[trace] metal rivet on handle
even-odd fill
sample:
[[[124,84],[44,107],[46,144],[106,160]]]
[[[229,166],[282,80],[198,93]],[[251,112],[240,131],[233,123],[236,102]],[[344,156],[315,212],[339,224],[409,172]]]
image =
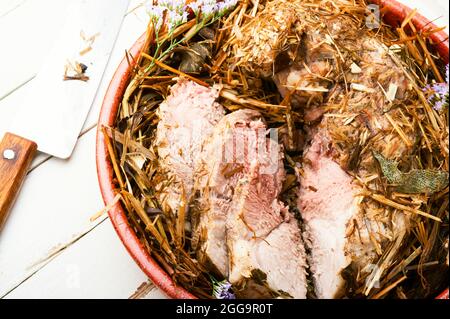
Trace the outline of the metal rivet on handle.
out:
[[[14,151],[10,149],[5,149],[7,150],[4,150],[3,154],[3,158],[7,160],[12,160],[14,159],[16,155]]]

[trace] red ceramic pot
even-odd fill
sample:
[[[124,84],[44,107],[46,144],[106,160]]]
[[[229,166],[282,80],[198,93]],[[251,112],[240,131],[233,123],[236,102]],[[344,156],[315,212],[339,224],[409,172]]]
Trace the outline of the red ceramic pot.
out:
[[[131,76],[131,69],[126,58],[124,58],[114,75],[110,84],[103,102],[98,124],[96,151],[96,157],[98,176],[101,192],[105,204],[111,203],[115,196],[113,178],[113,169],[109,158],[106,144],[101,130],[101,126],[113,126],[121,100]],[[116,231],[129,253],[144,272],[167,296],[172,298],[187,299],[197,298],[181,287],[175,285],[171,278],[150,255],[138,239],[134,230],[130,227],[123,208],[119,202],[109,210],[109,217]],[[373,0],[368,2],[380,5],[384,14],[384,21],[393,26],[398,26],[409,13],[411,9],[393,0]],[[440,32],[431,37],[443,61],[448,64],[449,51],[447,34]],[[418,30],[434,26],[429,20],[417,14],[412,21]],[[138,57],[145,41],[145,34],[138,39],[130,51],[132,56]],[[449,293],[448,289],[439,295],[437,299],[449,299]]]

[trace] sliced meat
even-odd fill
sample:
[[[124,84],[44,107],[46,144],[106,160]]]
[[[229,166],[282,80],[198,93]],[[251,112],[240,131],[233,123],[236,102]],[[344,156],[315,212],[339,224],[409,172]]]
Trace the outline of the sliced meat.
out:
[[[392,126],[391,121],[405,115],[394,104],[400,105],[411,92],[402,70],[396,65],[387,52],[387,48],[374,38],[364,33],[356,32],[358,25],[348,20],[344,27],[343,21],[334,21],[333,28],[329,27],[333,43],[340,48],[355,49],[359,60],[351,63],[357,63],[361,68],[361,73],[354,73],[350,65],[344,68],[343,79],[335,82],[329,92],[323,95],[324,103],[314,104],[305,104],[305,119],[310,122],[319,120],[319,124],[311,126],[307,139],[309,143],[304,153],[298,203],[306,228],[304,236],[310,251],[309,263],[313,277],[317,298],[335,298],[345,296],[351,283],[344,280],[344,271],[349,268],[358,287],[364,286],[366,278],[376,269],[375,265],[381,256],[386,252],[385,248],[403,233],[409,219],[401,212],[393,211],[368,198],[361,196],[365,187],[376,189],[374,178],[365,183],[360,181],[378,174],[376,163],[370,150],[378,150],[389,158],[404,159],[413,144],[408,145],[405,140],[413,141],[415,133],[412,127],[403,127],[404,138]],[[355,54],[342,53],[345,60],[354,58]],[[336,74],[338,65],[336,61],[330,74]],[[316,84],[307,84],[313,87],[321,84],[322,80],[318,79]],[[306,66],[316,62],[312,58]],[[321,30],[324,38],[327,31]],[[413,119],[402,118],[408,121]],[[388,90],[392,95],[388,96]]]
[[[308,259],[310,270],[312,274],[317,298],[338,298],[344,296],[350,282],[346,282],[344,271],[348,266],[354,275],[358,274],[364,278],[372,271],[376,269],[375,265],[389,239],[393,239],[405,229],[408,218],[402,213],[390,212],[370,201],[364,200],[360,195],[363,191],[362,187],[334,160],[330,153],[331,144],[326,131],[322,130],[315,134],[311,143],[304,156],[303,170],[301,174],[298,205],[305,225],[304,239],[310,252]]]
[[[259,112],[248,110],[241,110],[231,113],[223,118],[205,142],[196,176],[198,183],[195,188],[199,190],[197,203],[193,212],[194,233],[198,234],[197,243],[198,259],[215,273],[230,280],[239,297],[256,298],[279,296],[306,298],[306,258],[301,237],[301,232],[296,220],[278,199],[285,176],[281,147],[277,142],[267,138],[267,128]]]
[[[268,35],[270,43],[283,43],[282,49],[255,38],[251,41],[253,32],[252,28],[244,29],[240,42],[236,40],[237,64],[250,71],[256,68],[252,62],[261,56],[266,58],[265,65],[272,64],[274,82],[285,99],[290,100],[294,111],[301,115],[309,126],[303,160],[299,169],[300,183],[298,204],[305,223],[306,230],[304,237],[311,253],[309,260],[317,296],[321,298],[341,297],[345,290],[345,285],[350,283],[343,279],[343,271],[351,269],[358,287],[365,286],[364,282],[373,271],[378,260],[388,252],[387,248],[401,238],[409,219],[402,212],[390,209],[364,195],[363,189],[379,190],[377,162],[372,155],[372,150],[376,150],[388,158],[405,164],[413,146],[418,129],[415,119],[401,111],[407,105],[409,98],[417,98],[408,82],[403,70],[380,39],[352,15],[336,14],[353,10],[351,1],[339,0],[325,3],[319,8],[304,0],[276,0],[269,3],[260,15],[267,21],[275,20],[275,25],[284,24],[284,29],[258,24],[258,33]],[[283,68],[277,66],[281,60]],[[285,17],[283,23],[278,17]],[[291,39],[289,43],[282,39]]]
[[[159,195],[161,204],[177,215],[182,204],[185,208],[192,194],[194,183],[194,170],[199,158],[202,142],[211,132],[216,124],[225,116],[223,106],[216,102],[219,95],[220,87],[207,88],[182,78],[171,89],[171,93],[164,102],[160,105],[158,113],[160,119],[158,124],[155,144],[158,152],[160,164],[165,181],[164,185],[159,185],[160,189]]]
[[[315,290],[317,298],[334,298],[344,285],[340,272],[349,264],[345,251],[347,239],[346,229],[350,219],[358,213],[358,202],[355,196],[357,187],[352,184],[353,180],[327,153],[329,144],[326,137],[316,132],[309,150],[305,153],[305,160],[311,165],[304,165],[304,169],[300,179],[301,186],[299,192],[299,206],[306,229],[304,238],[310,249],[309,262],[310,270],[314,278]]]
[[[341,297],[346,293],[347,283],[343,276],[343,271],[350,265],[355,274],[359,273],[364,279],[373,269],[378,259],[383,253],[382,249],[390,239],[394,238],[405,227],[406,217],[401,213],[393,212],[399,222],[391,223],[391,213],[372,201],[362,198],[363,189],[360,184],[346,171],[342,167],[333,156],[333,147],[327,131],[322,128],[314,133],[310,146],[305,151],[300,178],[300,186],[298,194],[298,204],[305,227],[303,237],[310,252],[308,259],[311,272],[313,276],[316,295],[319,298],[336,298]]]
[[[276,173],[266,174],[262,164],[253,160],[248,176],[240,180],[233,198],[233,203],[227,219],[227,241],[230,263],[229,281],[233,284],[239,297],[244,298],[266,298],[273,297],[306,298],[306,256],[297,221],[284,205],[278,200],[285,174],[280,154]]]
[[[248,161],[247,157],[253,155],[244,150],[244,145],[255,144],[257,133],[265,135],[266,129],[259,112],[248,110],[240,110],[232,113],[224,117],[215,128],[213,132],[204,142],[200,161],[195,174],[197,182],[198,198],[194,207],[192,216],[195,236],[193,244],[198,250],[198,259],[210,269],[225,279],[228,275],[228,258],[226,244],[226,221],[235,188],[240,178],[245,176]]]

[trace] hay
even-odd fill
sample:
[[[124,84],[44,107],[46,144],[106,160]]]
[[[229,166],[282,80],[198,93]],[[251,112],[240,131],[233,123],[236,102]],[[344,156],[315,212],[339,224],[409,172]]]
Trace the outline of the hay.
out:
[[[448,111],[438,112],[433,109],[421,88],[433,81],[443,82],[443,67],[437,55],[429,50],[431,43],[428,36],[442,29],[416,30],[411,22],[414,11],[397,30],[383,25],[379,30],[363,30],[365,3],[361,1],[331,1],[319,0],[292,1],[278,0],[270,2],[262,1],[241,1],[231,13],[208,26],[194,18],[177,28],[171,37],[163,33],[156,40],[153,24],[149,24],[145,45],[124,96],[114,127],[103,129],[114,172],[117,190],[131,225],[148,251],[177,283],[200,298],[211,298],[213,288],[209,274],[197,261],[191,247],[191,240],[194,235],[185,227],[183,215],[176,216],[160,204],[154,192],[171,183],[172,177],[161,174],[153,141],[158,120],[156,113],[159,104],[166,96],[175,76],[184,76],[202,85],[223,84],[220,102],[229,112],[246,107],[262,112],[270,128],[287,129],[288,145],[286,165],[293,172],[298,170],[294,163],[301,161],[301,153],[288,151],[295,149],[294,132],[305,124],[303,112],[290,104],[291,94],[327,94],[332,97],[325,104],[325,117],[333,132],[332,141],[341,154],[354,154],[352,158],[342,157],[336,160],[349,170],[364,190],[365,214],[382,218],[384,223],[396,223],[391,218],[400,212],[408,213],[409,223],[400,234],[392,231],[391,238],[381,240],[379,234],[370,234],[379,254],[377,273],[372,273],[370,280],[355,272],[354,277],[357,286],[352,290],[371,298],[412,298],[434,296],[443,285],[436,286],[431,269],[445,263],[448,254],[440,248],[448,232],[448,186],[436,193],[424,194],[401,194],[392,190],[376,165],[371,150],[377,150],[398,162],[403,171],[415,169],[448,170],[449,145]],[[391,49],[389,53],[395,66],[386,71],[380,96],[385,102],[385,123],[373,123],[391,128],[375,135],[358,125],[364,106],[358,109],[350,108],[349,84],[344,70],[352,71],[355,76],[361,74],[357,49],[349,43],[333,37],[331,31],[318,46],[326,46],[336,65],[332,72],[320,78],[329,84],[339,79],[346,88],[337,94],[328,87],[294,87],[288,98],[282,98],[269,78],[276,70],[280,55],[295,61],[300,50],[303,34],[309,29],[326,30],[328,22],[342,21],[362,27],[353,32],[364,32]],[[214,32],[213,55],[202,74],[186,74],[178,69],[179,59],[175,48],[187,47],[204,40],[198,33],[206,27]],[[385,85],[398,76],[403,76],[412,89],[407,92],[408,97],[399,102],[394,99],[398,89]],[[296,186],[296,179],[291,177],[283,188],[286,194]],[[368,89],[364,83],[352,83],[353,89],[367,94]],[[310,70],[309,76],[316,79],[319,75]],[[382,285],[375,289],[374,282],[379,281]],[[358,152],[352,152],[358,144]],[[295,203],[291,197],[288,202]]]

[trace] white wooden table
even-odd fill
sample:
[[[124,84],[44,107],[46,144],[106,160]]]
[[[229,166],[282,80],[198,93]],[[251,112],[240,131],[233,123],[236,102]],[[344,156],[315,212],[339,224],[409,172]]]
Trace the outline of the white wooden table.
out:
[[[147,21],[143,0],[131,0],[130,5],[98,92],[72,157],[68,160],[61,160],[41,154],[35,159],[19,197],[3,230],[0,234],[0,298],[165,298],[164,294],[151,284],[125,250],[106,215],[91,223],[89,218],[104,207],[97,182],[95,159],[95,143],[96,123],[105,91],[114,72],[125,52],[145,30]],[[0,0],[0,136],[2,136],[21,101],[33,84],[33,79],[64,20],[64,13],[69,4],[77,0],[64,1],[56,0]],[[448,1],[401,0],[432,19],[438,19],[438,25],[448,25]]]

